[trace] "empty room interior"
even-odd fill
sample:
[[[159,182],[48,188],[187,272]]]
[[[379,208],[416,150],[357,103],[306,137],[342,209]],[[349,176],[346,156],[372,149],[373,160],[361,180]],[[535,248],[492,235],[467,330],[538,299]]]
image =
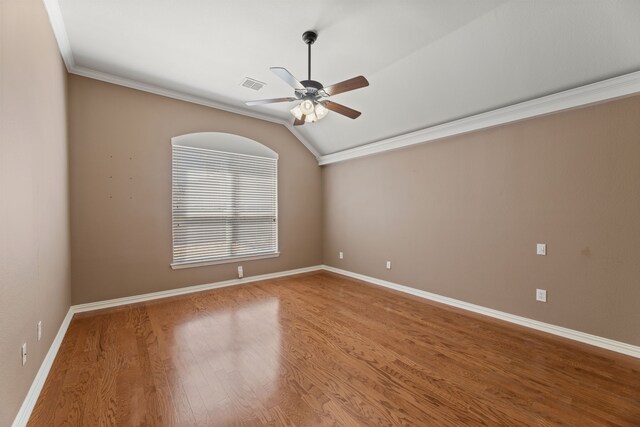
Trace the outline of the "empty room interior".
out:
[[[431,0],[222,1],[1,0],[0,27],[0,426],[640,426],[640,1],[634,0]]]

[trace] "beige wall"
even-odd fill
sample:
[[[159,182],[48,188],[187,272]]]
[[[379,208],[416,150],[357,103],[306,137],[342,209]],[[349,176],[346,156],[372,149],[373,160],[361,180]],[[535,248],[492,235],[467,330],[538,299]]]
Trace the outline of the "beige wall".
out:
[[[219,281],[237,277],[237,265],[243,265],[245,277],[321,264],[321,171],[314,157],[284,126],[76,76],[69,76],[72,215],[72,274],[73,302],[77,304]],[[171,233],[171,136],[204,131],[227,132],[244,136],[264,144],[279,153],[279,240],[281,255],[277,258],[175,270],[170,269],[172,258]]]
[[[0,426],[11,425],[70,305],[69,248],[66,110],[66,74],[41,0],[3,0],[0,4],[0,202],[2,207],[0,211]],[[28,346],[28,357],[26,366],[21,366],[20,347],[24,341]],[[43,338],[37,342],[36,325],[40,319],[43,323]]]
[[[640,97],[635,97],[486,130],[400,150],[323,167],[324,219],[324,263],[341,268],[488,307],[640,346]],[[548,303],[535,302],[535,288],[548,289]],[[548,256],[536,256],[536,242],[548,243]],[[392,270],[385,270],[385,260],[392,260]],[[345,260],[338,259],[338,251],[345,251]]]
[[[235,278],[237,263],[171,271],[170,140],[172,136],[201,131],[231,132],[256,140],[279,152],[280,258],[243,262],[246,276],[286,270],[324,263],[515,314],[634,344],[640,344],[640,96],[473,133],[393,152],[320,168],[311,154],[282,126],[75,76],[69,76],[69,106],[67,110],[67,79],[44,9],[40,0],[2,0],[0,16],[0,201],[0,409],[0,425],[11,424],[71,302],[83,303]],[[549,303],[534,302],[536,287],[548,289]],[[19,347],[25,341],[29,347],[28,365],[21,367]],[[535,242],[548,243],[547,257],[535,256]],[[43,320],[43,340],[36,341],[36,321]],[[68,172],[71,176],[71,210],[69,206]],[[385,260],[393,261],[393,270],[384,269]],[[69,152],[67,144],[67,111],[69,115]],[[344,261],[336,258],[339,250],[346,252]]]

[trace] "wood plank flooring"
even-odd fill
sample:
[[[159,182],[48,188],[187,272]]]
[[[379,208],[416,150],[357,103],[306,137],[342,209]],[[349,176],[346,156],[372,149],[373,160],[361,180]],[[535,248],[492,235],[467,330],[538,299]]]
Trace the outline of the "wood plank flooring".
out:
[[[430,302],[326,272],[320,272],[226,288],[78,315],[73,319],[30,420],[29,426],[73,425],[82,426],[215,426],[418,425],[422,426],[499,425],[640,426],[640,360],[631,358]]]

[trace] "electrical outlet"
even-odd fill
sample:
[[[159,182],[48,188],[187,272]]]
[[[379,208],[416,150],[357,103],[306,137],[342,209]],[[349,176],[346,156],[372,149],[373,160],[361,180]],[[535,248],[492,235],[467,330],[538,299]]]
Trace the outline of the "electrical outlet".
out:
[[[24,366],[26,364],[27,360],[27,343],[24,343],[21,347],[22,362],[22,366]]]
[[[538,243],[536,247],[536,254],[542,256],[546,256],[546,244],[544,243]]]
[[[547,302],[547,291],[542,289],[536,289],[536,300],[540,302]]]
[[[238,278],[243,278],[243,268],[242,266],[238,266]]]
[[[37,326],[37,340],[40,341],[42,336],[42,321],[38,321]]]
[[[339,254],[339,259],[344,259],[344,255],[342,251],[340,251]]]
[[[386,269],[390,270],[391,268],[391,261],[386,261]]]

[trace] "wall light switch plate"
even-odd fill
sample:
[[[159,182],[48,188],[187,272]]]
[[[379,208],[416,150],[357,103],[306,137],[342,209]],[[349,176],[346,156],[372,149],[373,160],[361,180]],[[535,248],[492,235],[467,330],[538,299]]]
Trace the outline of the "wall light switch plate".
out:
[[[238,266],[238,278],[243,278],[243,268],[242,266]]]
[[[546,254],[546,244],[544,243],[538,243],[536,247],[536,254],[538,255],[545,256]]]
[[[536,289],[536,300],[542,302],[547,302],[547,291],[542,289]]]
[[[391,268],[391,261],[386,261],[386,269],[390,270]]]
[[[339,259],[344,259],[344,255],[342,251],[340,252],[339,253]]]
[[[24,366],[26,364],[27,360],[27,343],[24,343],[21,347],[22,362],[22,366]]]
[[[42,321],[38,321],[37,326],[37,340],[40,341],[42,336]]]

